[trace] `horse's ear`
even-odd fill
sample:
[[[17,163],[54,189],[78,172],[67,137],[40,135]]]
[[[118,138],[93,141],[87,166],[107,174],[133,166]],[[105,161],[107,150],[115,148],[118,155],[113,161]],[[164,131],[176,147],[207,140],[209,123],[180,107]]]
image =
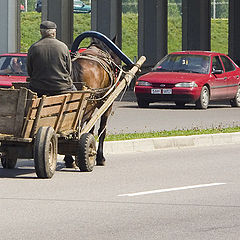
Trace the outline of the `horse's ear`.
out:
[[[111,41],[114,43],[116,43],[117,38],[116,34],[113,39]]]

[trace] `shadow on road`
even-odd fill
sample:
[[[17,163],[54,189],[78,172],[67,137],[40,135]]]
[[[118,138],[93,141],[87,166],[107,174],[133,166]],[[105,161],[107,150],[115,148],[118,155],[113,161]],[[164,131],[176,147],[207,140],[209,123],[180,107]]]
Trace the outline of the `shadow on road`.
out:
[[[34,162],[33,160],[30,160],[26,161],[20,161],[17,164],[16,168],[12,169],[8,169],[0,168],[0,178],[10,178],[29,179],[39,179],[35,173]],[[57,164],[56,171],[73,172],[78,172],[81,170],[77,169],[66,169],[64,163],[62,162],[58,162]],[[35,176],[32,176],[32,174],[35,174]]]

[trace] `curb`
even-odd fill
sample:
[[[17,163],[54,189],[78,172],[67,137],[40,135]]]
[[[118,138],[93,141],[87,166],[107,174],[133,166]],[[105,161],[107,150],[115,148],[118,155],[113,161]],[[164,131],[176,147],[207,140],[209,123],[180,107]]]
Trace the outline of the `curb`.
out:
[[[219,145],[232,144],[240,143],[240,132],[236,132],[234,133],[228,133],[208,134],[200,135],[182,136],[170,137],[152,138],[140,139],[121,141],[108,141],[104,142],[104,149],[105,153],[112,154],[116,154],[136,152],[142,152],[158,150],[165,149],[190,147],[211,146]]]

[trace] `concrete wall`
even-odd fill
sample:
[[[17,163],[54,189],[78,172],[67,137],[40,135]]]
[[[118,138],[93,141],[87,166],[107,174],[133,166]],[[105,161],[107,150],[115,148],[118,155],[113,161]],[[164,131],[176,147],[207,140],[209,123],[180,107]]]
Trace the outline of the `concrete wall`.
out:
[[[20,50],[20,5],[19,1],[15,0],[0,0],[0,34],[1,32],[0,39],[0,53],[17,52],[21,51]]]
[[[73,41],[73,0],[67,0],[69,1],[63,0],[42,0],[42,20],[49,20],[55,22],[57,25],[57,38],[67,44],[67,45],[70,49]]]

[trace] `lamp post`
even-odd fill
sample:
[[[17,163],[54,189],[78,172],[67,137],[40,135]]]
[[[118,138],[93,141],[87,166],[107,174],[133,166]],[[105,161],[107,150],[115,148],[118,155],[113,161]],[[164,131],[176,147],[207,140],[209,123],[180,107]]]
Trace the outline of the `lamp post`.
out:
[[[26,0],[25,1],[25,12],[27,12],[28,5],[28,1]]]
[[[213,0],[213,19],[217,18],[216,17],[216,0]]]

